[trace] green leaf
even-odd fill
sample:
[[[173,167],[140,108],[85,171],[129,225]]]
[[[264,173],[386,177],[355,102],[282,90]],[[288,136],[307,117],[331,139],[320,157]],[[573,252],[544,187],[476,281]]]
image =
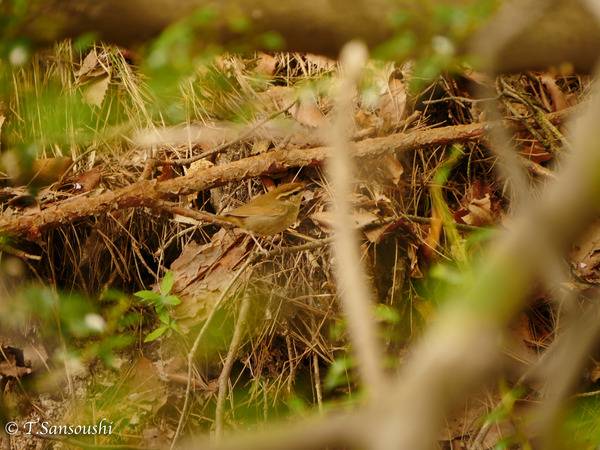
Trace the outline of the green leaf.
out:
[[[331,339],[336,340],[337,340],[341,339],[343,335],[347,330],[347,326],[346,322],[342,319],[338,319],[330,330],[330,335]]]
[[[162,323],[169,325],[171,320],[170,316],[167,310],[163,307],[158,307],[158,305],[155,309],[158,316]]]
[[[299,414],[306,412],[307,408],[306,402],[300,397],[296,395],[292,395],[287,401],[287,405],[294,413]]]
[[[375,316],[391,324],[395,324],[399,323],[401,317],[400,316],[399,312],[395,309],[387,305],[379,304],[375,307]]]
[[[415,17],[414,12],[401,9],[391,14],[390,19],[393,25],[400,29],[410,23],[415,21]]]
[[[283,37],[277,32],[272,31],[262,34],[261,39],[263,45],[269,49],[275,51],[283,49],[285,45],[285,41]]]
[[[161,292],[163,296],[165,296],[169,294],[173,286],[174,282],[174,278],[173,274],[171,270],[169,270],[165,275],[162,282],[161,287]]]
[[[182,336],[186,336],[185,335],[182,330],[179,326],[174,320],[171,324],[171,328],[175,331]]]
[[[163,298],[163,304],[170,306],[172,306],[177,305],[181,303],[181,301],[178,296],[174,295],[170,295],[168,296]]]
[[[157,339],[158,338],[169,329],[165,326],[161,326],[149,334],[144,340],[144,342],[150,342]]]
[[[439,280],[447,283],[452,285],[459,286],[465,282],[465,274],[453,267],[451,267],[445,264],[438,264],[429,270],[429,275],[431,279]]]
[[[229,27],[233,32],[238,33],[242,33],[248,30],[250,26],[251,22],[246,16],[242,15],[234,15],[236,16],[231,16],[227,18],[228,23]]]
[[[374,57],[384,59],[392,59],[401,60],[406,58],[416,50],[418,41],[412,30],[404,29],[391,39],[385,42],[376,48],[373,53]]]
[[[336,358],[330,367],[329,366],[327,377],[324,385],[325,389],[329,391],[337,387],[347,384],[349,381],[349,371],[354,365],[352,359],[348,357],[343,357],[341,358]]]
[[[136,296],[148,301],[155,302],[161,298],[159,294],[152,291],[145,290],[143,291],[139,291],[133,294]]]

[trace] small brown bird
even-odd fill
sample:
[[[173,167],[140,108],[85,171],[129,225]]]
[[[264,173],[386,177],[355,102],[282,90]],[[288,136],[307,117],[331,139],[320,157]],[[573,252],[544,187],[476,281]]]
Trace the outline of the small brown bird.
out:
[[[304,183],[288,183],[279,186],[273,190],[255,198],[246,204],[225,213],[216,217],[221,220],[229,222],[253,235],[260,236],[270,236],[282,232],[292,225],[297,219],[304,189]]]

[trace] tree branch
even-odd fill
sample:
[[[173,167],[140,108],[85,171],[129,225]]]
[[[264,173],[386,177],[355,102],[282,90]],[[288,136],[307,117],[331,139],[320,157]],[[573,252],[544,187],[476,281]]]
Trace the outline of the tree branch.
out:
[[[308,149],[285,149],[254,156],[211,168],[189,175],[161,182],[154,180],[142,180],[114,191],[109,191],[94,197],[80,197],[59,202],[45,209],[12,218],[0,218],[0,232],[33,240],[39,237],[41,232],[88,217],[122,209],[136,207],[158,208],[162,199],[180,195],[188,195],[217,186],[258,176],[282,172],[292,168],[322,165],[331,153],[331,147],[319,147]],[[458,142],[477,142],[486,137],[486,130],[493,126],[501,126],[501,123],[486,122],[437,128],[362,140],[351,144],[350,148],[358,158],[365,158],[451,144]],[[581,108],[572,108],[548,115],[549,120],[554,123],[559,122],[568,115]],[[522,129],[522,124],[506,122],[502,124],[514,130]]]

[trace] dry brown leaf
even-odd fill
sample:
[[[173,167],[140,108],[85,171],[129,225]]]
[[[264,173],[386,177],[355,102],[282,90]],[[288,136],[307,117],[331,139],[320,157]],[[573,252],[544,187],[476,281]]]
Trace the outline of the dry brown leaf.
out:
[[[160,173],[156,178],[157,182],[163,182],[174,178],[175,174],[175,172],[172,165],[165,165],[160,168]]]
[[[71,158],[61,156],[34,160],[29,170],[24,168],[21,160],[15,151],[9,151],[2,154],[2,161],[11,179],[12,184],[17,185],[34,185],[38,187],[47,186],[52,184],[59,180],[71,166],[73,162]]]
[[[0,374],[4,377],[20,377],[29,373],[31,373],[31,369],[17,364],[17,359],[13,352],[7,347],[3,348],[3,353],[9,358],[6,360],[0,361]]]
[[[494,85],[494,79],[484,72],[480,72],[472,69],[468,69],[463,71],[462,75],[469,80],[482,86],[490,87]]]
[[[488,193],[483,199],[472,199],[470,203],[467,206],[469,213],[461,218],[467,224],[477,226],[481,226],[493,223],[493,217],[491,211],[491,200]]]
[[[314,102],[308,101],[304,101],[293,106],[290,110],[290,114],[302,125],[313,128],[320,128],[328,124],[328,120],[323,114]]]
[[[270,105],[276,110],[278,110],[286,108],[293,104],[296,100],[296,92],[294,88],[287,86],[272,86],[266,92],[259,93],[259,97],[262,99],[265,104]]]
[[[203,245],[192,243],[188,244],[180,256],[171,266],[175,280],[172,293],[180,297],[181,303],[174,308],[174,316],[185,333],[193,327],[203,320],[208,312],[221,295],[235,273],[234,267],[242,260],[246,252],[246,245],[234,245],[236,241],[226,229],[222,229],[212,237],[211,242]]]
[[[191,242],[187,244],[179,257],[171,265],[175,280],[173,291],[174,293],[182,291],[191,283],[199,277],[200,277],[216,263],[233,243],[233,241],[223,228],[215,234],[209,243],[202,245]]]
[[[359,129],[367,129],[373,127],[373,115],[359,108],[356,112],[354,116],[354,121],[358,128]]]
[[[160,408],[166,404],[168,397],[167,387],[164,381],[160,377],[150,360],[142,356],[136,362],[128,374],[129,375],[125,383],[130,393],[128,397],[135,400],[136,406],[156,412]]]
[[[332,70],[336,69],[337,65],[337,61],[331,58],[320,55],[313,54],[308,52],[305,56],[306,60],[310,62],[316,66],[318,70]]]
[[[258,52],[259,57],[256,64],[255,70],[258,74],[269,76],[273,76],[276,70],[277,66],[277,59],[270,55],[261,51]]]
[[[214,166],[214,163],[205,159],[200,159],[202,160],[195,161],[190,164],[189,167],[185,168],[185,171],[186,175],[190,175],[201,172],[201,171],[205,170]]]
[[[544,146],[538,141],[534,139],[529,132],[520,132],[518,141],[521,145],[520,154],[532,161],[538,164],[549,160],[553,158],[554,156],[546,150]]]
[[[493,224],[502,218],[502,214],[500,200],[493,195],[491,187],[482,180],[478,179],[473,182],[471,190],[463,197],[462,201],[463,207],[455,211],[453,215],[455,222],[476,226],[484,226]]]
[[[267,139],[258,139],[253,143],[251,153],[253,155],[261,154],[266,152],[269,148],[271,141]]]
[[[170,447],[171,442],[174,434],[174,430],[163,430],[159,428],[151,428],[142,430],[142,441],[145,448],[165,448]]]
[[[179,224],[183,224],[195,226],[200,224],[200,221],[196,219],[182,215],[178,214],[173,214],[172,218],[171,219],[172,221]]]
[[[83,91],[83,97],[85,102],[89,104],[94,106],[101,107],[103,101],[109,86],[110,82],[110,77],[107,73],[104,76],[98,77],[87,85]]]
[[[517,319],[516,319],[511,327],[515,335],[522,341],[529,344],[535,341],[535,338],[532,330],[532,326],[530,318],[527,313],[521,313]]]
[[[57,156],[59,157],[55,157],[35,160],[32,165],[31,174],[32,177],[28,180],[28,183],[33,183],[39,186],[48,186],[58,181],[72,165],[73,161],[70,157]]]
[[[384,164],[385,170],[390,181],[397,185],[400,183],[402,174],[404,173],[404,168],[401,163],[398,159],[391,155],[385,155],[381,160]]]
[[[364,173],[368,176],[375,172],[390,181],[398,187],[401,183],[401,178],[404,172],[404,167],[396,157],[392,155],[381,155],[381,156],[369,162],[370,164],[360,168],[364,169]]]
[[[375,195],[375,206],[380,216],[387,217],[394,216],[395,212],[392,200],[388,197],[382,194]]]
[[[419,259],[417,253],[418,248],[414,245],[409,245],[407,248],[407,255],[409,259],[410,263],[410,268],[411,272],[410,276],[413,278],[422,278],[423,276],[419,266]]]
[[[527,365],[535,363],[538,358],[538,352],[531,343],[534,339],[530,317],[525,313],[521,313],[511,325],[505,344],[504,352],[514,360]]]
[[[386,123],[393,125],[398,124],[401,120],[404,114],[407,97],[406,89],[403,82],[399,79],[393,78],[389,83],[388,90],[381,97],[379,115],[384,121]]]
[[[380,243],[383,239],[388,233],[389,225],[373,228],[364,231],[364,234],[369,242],[376,243],[376,244]]]
[[[86,56],[81,66],[78,70],[74,72],[75,77],[79,78],[89,74],[91,72],[96,68],[98,64],[98,60],[97,55],[95,50],[93,48]]]
[[[415,231],[413,225],[402,218],[398,218],[397,220],[382,226],[368,229],[363,232],[370,242],[379,243],[386,237],[393,233],[399,234],[403,239],[411,241],[416,241]]]
[[[101,176],[100,175],[100,168],[96,167],[77,176],[73,183],[76,191],[81,192],[88,192],[92,190],[99,184]]]
[[[4,377],[20,377],[27,374],[31,373],[31,369],[27,368],[28,367],[17,366],[7,361],[2,361],[0,364],[0,374]]]

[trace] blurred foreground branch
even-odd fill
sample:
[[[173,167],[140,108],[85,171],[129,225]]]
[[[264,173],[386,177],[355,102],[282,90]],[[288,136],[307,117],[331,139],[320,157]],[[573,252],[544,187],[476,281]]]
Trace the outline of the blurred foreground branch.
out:
[[[307,3],[284,0],[224,0],[217,2],[206,0],[188,0],[177,2],[166,0],[133,0],[126,2],[115,0],[80,0],[75,7],[65,0],[48,0],[43,2],[27,2],[21,6],[22,22],[11,33],[31,40],[38,45],[47,45],[59,39],[93,33],[103,41],[125,46],[133,46],[147,42],[196,11],[198,19],[194,44],[196,52],[215,45],[233,45],[243,43],[246,49],[272,50],[264,36],[266,32],[276,34],[281,42],[282,50],[317,53],[336,57],[346,42],[359,38],[372,50],[390,40],[399,29],[395,28],[393,17],[413,17],[402,22],[402,29],[409,29],[416,39],[427,40],[427,21],[438,8],[471,6],[477,1],[458,0],[425,2],[414,0],[393,1],[389,0],[339,0],[331,1],[313,0]],[[526,70],[569,63],[579,72],[591,72],[597,59],[600,28],[592,13],[593,3],[588,0],[518,0],[504,2],[504,7],[478,31],[472,30],[456,53],[463,54],[469,52],[480,60],[486,61],[498,72]],[[246,26],[242,29],[233,27],[231,17],[245,18]],[[10,14],[10,2],[0,3],[0,14]]]

